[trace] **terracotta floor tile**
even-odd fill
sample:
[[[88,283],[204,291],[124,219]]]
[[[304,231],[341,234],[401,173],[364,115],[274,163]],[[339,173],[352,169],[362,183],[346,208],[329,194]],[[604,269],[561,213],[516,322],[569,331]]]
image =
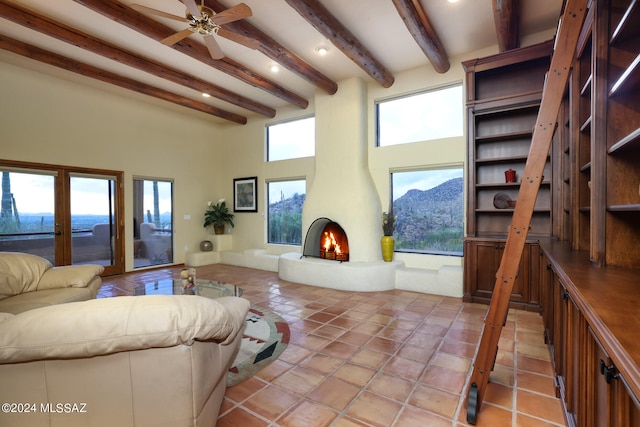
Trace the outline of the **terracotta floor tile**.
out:
[[[398,403],[370,393],[366,392],[357,398],[351,406],[347,409],[347,414],[351,416],[369,423],[373,426],[382,427],[389,427],[402,407],[402,405]]]
[[[415,407],[435,413],[451,419],[454,417],[459,400],[458,395],[439,390],[419,384],[414,391],[408,400],[409,404]]]
[[[273,381],[274,384],[286,390],[288,390],[299,395],[303,395],[307,393],[317,385],[324,379],[323,375],[313,371],[299,367],[290,370]]]
[[[434,357],[432,361],[434,365],[460,372],[466,373],[469,369],[471,365],[471,359],[463,357],[452,355],[446,353],[438,352]]]
[[[516,392],[516,408],[518,412],[536,416],[554,423],[559,424],[564,424],[564,416],[560,405],[558,399],[518,389]]]
[[[437,366],[434,365],[427,369],[423,377],[420,382],[427,386],[453,393],[460,394],[465,385],[466,379],[466,373],[453,370]]]
[[[338,341],[358,346],[361,346],[373,338],[369,335],[356,332],[352,331],[349,331],[337,338]]]
[[[517,387],[523,389],[554,397],[555,397],[555,387],[553,378],[549,376],[545,376],[523,371],[519,371],[517,374]]]
[[[278,425],[285,427],[310,427],[308,426],[322,427],[329,426],[338,414],[325,406],[317,404],[313,402],[303,401],[297,406],[279,420],[278,421]]]
[[[349,363],[340,367],[333,375],[335,377],[343,380],[349,383],[356,385],[360,387],[364,387],[371,379],[376,373],[376,370],[360,366],[354,365]]]
[[[353,364],[361,365],[375,369],[379,369],[381,367],[389,360],[390,356],[387,354],[367,349],[361,349],[349,359]]]
[[[485,391],[484,402],[491,403],[497,406],[508,409],[513,409],[513,395],[514,391],[513,387],[511,387],[501,384],[493,382],[489,382]]]
[[[426,411],[411,407],[405,407],[394,424],[394,427],[415,427],[419,426],[438,427],[451,427],[451,421],[447,419]]]
[[[426,365],[422,363],[396,356],[390,359],[388,363],[384,366],[383,371],[396,376],[416,381],[421,377]]]
[[[476,343],[470,343],[457,341],[449,339],[445,339],[440,347],[440,351],[450,354],[470,359],[474,357],[476,350]]]
[[[409,380],[395,376],[383,373],[381,373],[372,380],[367,387],[372,392],[399,402],[403,403],[412,391],[415,385],[415,381]]]
[[[256,376],[263,380],[268,382],[272,381],[290,369],[295,365],[290,364],[280,360],[275,360],[257,373]]]
[[[344,363],[344,360],[330,356],[322,354],[315,354],[300,364],[304,368],[319,372],[320,373],[325,375],[329,374],[337,369],[341,365]]]
[[[308,397],[310,399],[328,406],[338,411],[343,411],[362,389],[359,387],[345,382],[335,378],[329,378],[324,381],[309,394]]]
[[[330,355],[344,359],[348,359],[350,357],[359,350],[360,347],[337,341],[333,341],[325,346],[320,350],[322,353]]]
[[[275,420],[298,402],[298,395],[288,393],[277,387],[270,386],[262,389],[244,402],[243,406],[270,420]]]
[[[269,422],[263,420],[241,408],[237,408],[217,419],[216,427],[235,427],[239,426],[248,427],[259,427],[268,426]]]
[[[461,299],[397,290],[378,292],[350,292],[297,284],[279,279],[276,272],[218,264],[197,267],[198,277],[234,283],[244,290],[243,296],[255,305],[273,310],[286,320],[290,328],[290,344],[278,359],[250,378],[227,390],[217,426],[249,427],[303,426],[363,427],[466,426],[466,384],[488,306],[480,304],[463,303]],[[554,397],[551,364],[548,349],[543,343],[542,320],[538,313],[510,309],[500,339],[500,347],[476,426],[565,426],[560,401]],[[104,278],[99,297],[132,296],[135,285],[177,277],[183,266],[172,266]]]
[[[512,411],[507,410],[488,404],[487,405],[483,405],[477,415],[477,421],[475,425],[477,427],[513,427],[513,415]],[[466,409],[462,409],[459,420],[462,425],[471,425],[466,423]]]

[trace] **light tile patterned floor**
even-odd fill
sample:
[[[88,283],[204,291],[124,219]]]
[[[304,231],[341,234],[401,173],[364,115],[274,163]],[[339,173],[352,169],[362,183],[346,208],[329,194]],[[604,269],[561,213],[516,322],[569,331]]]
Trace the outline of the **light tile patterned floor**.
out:
[[[291,342],[279,359],[248,380],[228,389],[217,425],[222,427],[287,426],[333,426],[340,427],[363,426],[466,426],[465,390],[487,309],[485,305],[463,303],[460,299],[403,291],[371,292],[347,292],[297,284],[280,280],[276,273],[225,265],[198,267],[196,277],[231,282],[243,288],[245,297],[255,305],[273,310],[288,321],[291,331]],[[560,402],[555,396],[549,352],[543,341],[542,319],[537,313],[511,310],[502,334],[497,359],[476,426],[565,426]],[[107,297],[132,294],[135,285],[178,276],[181,266],[131,273],[106,279],[98,296]]]

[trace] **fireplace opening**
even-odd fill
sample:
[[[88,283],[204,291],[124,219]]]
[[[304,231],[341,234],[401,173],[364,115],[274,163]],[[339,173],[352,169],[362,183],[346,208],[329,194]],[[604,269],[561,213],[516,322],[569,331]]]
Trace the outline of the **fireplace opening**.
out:
[[[326,218],[318,218],[310,226],[306,236],[303,251],[303,256],[307,256],[343,262],[349,260],[349,249],[347,236],[345,231],[338,223]]]

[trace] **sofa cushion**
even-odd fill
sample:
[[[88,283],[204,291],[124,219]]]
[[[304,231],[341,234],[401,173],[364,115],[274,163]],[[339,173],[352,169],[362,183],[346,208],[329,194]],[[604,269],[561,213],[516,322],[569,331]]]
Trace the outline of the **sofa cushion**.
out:
[[[100,274],[104,271],[104,267],[100,265],[88,264],[86,265],[74,265],[70,266],[54,267],[44,272],[37,285],[37,291],[41,290],[71,287],[86,287],[92,279]]]
[[[189,345],[196,341],[214,341],[229,345],[244,326],[246,313],[250,305],[248,300],[236,297],[223,297],[214,300],[198,296],[168,295],[126,296],[75,302],[26,311],[0,323],[0,364],[49,359],[61,359],[82,358],[157,347],[169,347],[181,344]]]
[[[52,267],[51,262],[41,257],[25,253],[7,252],[0,252],[0,299],[7,298],[24,292],[35,291],[39,281],[44,272]]]
[[[17,295],[13,297],[0,300],[0,312],[18,314],[26,311],[58,304],[62,304],[72,302],[83,301],[95,298],[95,294],[93,289],[85,288],[65,288],[61,289],[53,289],[34,292],[28,292]]]

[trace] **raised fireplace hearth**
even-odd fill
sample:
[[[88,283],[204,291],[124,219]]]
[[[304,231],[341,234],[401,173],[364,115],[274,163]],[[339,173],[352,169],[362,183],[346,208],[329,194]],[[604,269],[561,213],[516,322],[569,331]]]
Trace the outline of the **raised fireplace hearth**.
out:
[[[349,260],[349,248],[347,235],[343,228],[336,222],[324,217],[315,220],[309,228],[305,240],[303,250],[303,256],[308,257],[313,257],[344,262]]]

